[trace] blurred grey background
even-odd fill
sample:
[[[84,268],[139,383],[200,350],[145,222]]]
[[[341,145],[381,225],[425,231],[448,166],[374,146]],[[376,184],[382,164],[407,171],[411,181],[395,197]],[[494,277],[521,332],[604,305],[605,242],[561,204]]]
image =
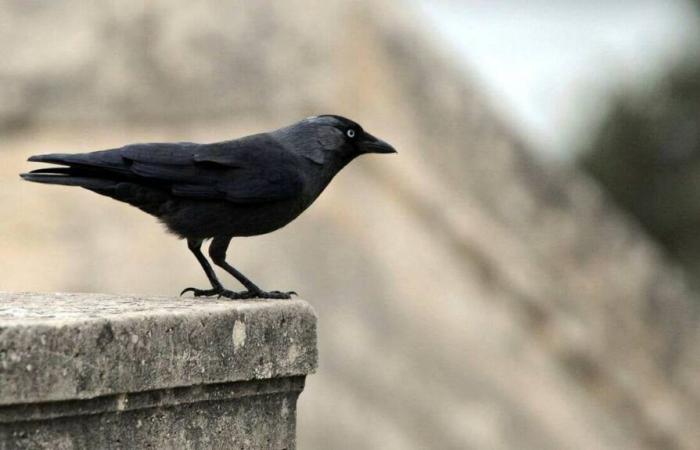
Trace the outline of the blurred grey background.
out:
[[[280,126],[316,113],[347,114],[400,149],[397,157],[365,157],[346,168],[309,211],[285,229],[267,236],[234,240],[229,253],[232,263],[268,289],[295,289],[318,309],[320,329],[320,369],[309,380],[299,404],[299,447],[306,449],[516,448],[523,449],[692,449],[700,447],[700,332],[698,310],[700,195],[700,32],[697,3],[678,1],[353,1],[113,2],[0,0],[0,290],[83,291],[176,295],[182,287],[207,283],[183,242],[165,234],[153,219],[134,209],[81,190],[23,184],[16,174],[27,169],[26,156],[43,152],[79,152],[145,141],[216,141]]]

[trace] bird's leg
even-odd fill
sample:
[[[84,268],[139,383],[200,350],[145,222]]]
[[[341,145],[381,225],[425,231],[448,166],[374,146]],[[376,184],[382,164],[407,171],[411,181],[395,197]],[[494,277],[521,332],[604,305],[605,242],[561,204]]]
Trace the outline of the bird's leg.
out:
[[[204,271],[212,286],[212,289],[200,289],[192,287],[189,287],[183,290],[180,295],[182,295],[187,292],[192,292],[195,297],[215,295],[222,293],[224,289],[217,277],[213,269],[201,251],[202,239],[188,239],[187,241],[189,250],[194,254]]]
[[[252,298],[288,299],[297,293],[292,291],[288,292],[273,291],[267,292],[261,289],[236,269],[226,262],[226,252],[232,238],[228,236],[226,237],[215,237],[212,241],[209,248],[209,255],[214,263],[225,270],[239,281],[246,289],[246,291],[238,292],[224,291],[221,295],[226,297],[239,299]]]

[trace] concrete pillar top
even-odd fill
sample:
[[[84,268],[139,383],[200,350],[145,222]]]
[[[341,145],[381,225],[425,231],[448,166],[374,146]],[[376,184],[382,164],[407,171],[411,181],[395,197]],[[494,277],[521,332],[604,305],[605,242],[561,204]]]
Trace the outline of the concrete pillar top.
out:
[[[300,299],[243,301],[92,294],[0,293],[0,405],[82,399],[125,393],[240,381],[302,376],[313,372],[317,366],[316,316],[309,304]]]

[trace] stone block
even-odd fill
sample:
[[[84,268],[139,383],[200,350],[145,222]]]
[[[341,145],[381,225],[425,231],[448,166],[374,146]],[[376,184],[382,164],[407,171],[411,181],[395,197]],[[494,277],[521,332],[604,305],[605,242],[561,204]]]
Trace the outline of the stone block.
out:
[[[229,300],[71,294],[0,293],[0,449],[31,448],[95,449],[100,448],[258,448],[289,449],[295,447],[296,400],[303,388],[305,376],[317,368],[316,313],[303,300],[233,302]]]

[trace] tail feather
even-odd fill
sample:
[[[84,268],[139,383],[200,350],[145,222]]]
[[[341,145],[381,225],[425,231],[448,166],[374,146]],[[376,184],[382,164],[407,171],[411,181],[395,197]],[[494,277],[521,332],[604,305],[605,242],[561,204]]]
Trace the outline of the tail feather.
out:
[[[52,172],[47,172],[46,169],[39,169],[38,171],[34,171],[27,173],[22,173],[19,175],[22,179],[36,183],[51,184],[56,184],[64,186],[78,186],[93,190],[102,190],[112,188],[116,184],[114,180],[97,178],[93,178],[88,176],[75,176],[68,173]]]
[[[69,154],[61,153],[34,155],[27,159],[31,162],[38,162],[54,164],[62,166],[68,166],[73,168],[88,169],[99,169],[108,171],[112,173],[125,175],[129,173],[129,163],[123,159],[118,151],[110,150],[104,150],[95,152],[76,154]]]
[[[29,173],[36,174],[60,174],[73,175],[75,171],[73,168],[67,167],[52,167],[48,168],[36,169]]]
[[[28,173],[19,174],[21,178],[27,181],[47,184],[51,184],[71,186],[78,186],[93,190],[107,189],[115,185],[115,179],[102,178],[91,176],[88,171],[82,171],[69,167],[58,167],[54,168],[46,168],[34,170]]]
[[[24,180],[37,183],[80,187],[135,206],[150,214],[160,217],[161,213],[161,206],[171,198],[168,190],[156,185],[157,181],[151,182],[147,179],[139,179],[129,171],[130,162],[123,159],[117,151],[108,150],[81,154],[51,154],[30,156],[29,161],[56,164],[57,166],[37,169],[27,173],[21,173],[20,177]]]
[[[97,191],[113,188],[119,180],[129,176],[127,164],[117,151],[110,150],[78,154],[57,153],[34,155],[28,158],[28,161],[55,164],[59,166],[34,170],[20,175],[24,180],[40,183],[73,186],[78,186]]]
[[[88,154],[66,154],[56,153],[54,154],[50,154],[34,155],[28,158],[28,161],[33,162],[37,162],[48,163],[66,166],[81,165],[89,164]]]
[[[65,165],[70,164],[65,160],[70,159],[71,155],[67,154],[44,154],[40,155],[34,155],[29,157],[27,161],[34,162],[43,162],[48,163],[61,164]]]

